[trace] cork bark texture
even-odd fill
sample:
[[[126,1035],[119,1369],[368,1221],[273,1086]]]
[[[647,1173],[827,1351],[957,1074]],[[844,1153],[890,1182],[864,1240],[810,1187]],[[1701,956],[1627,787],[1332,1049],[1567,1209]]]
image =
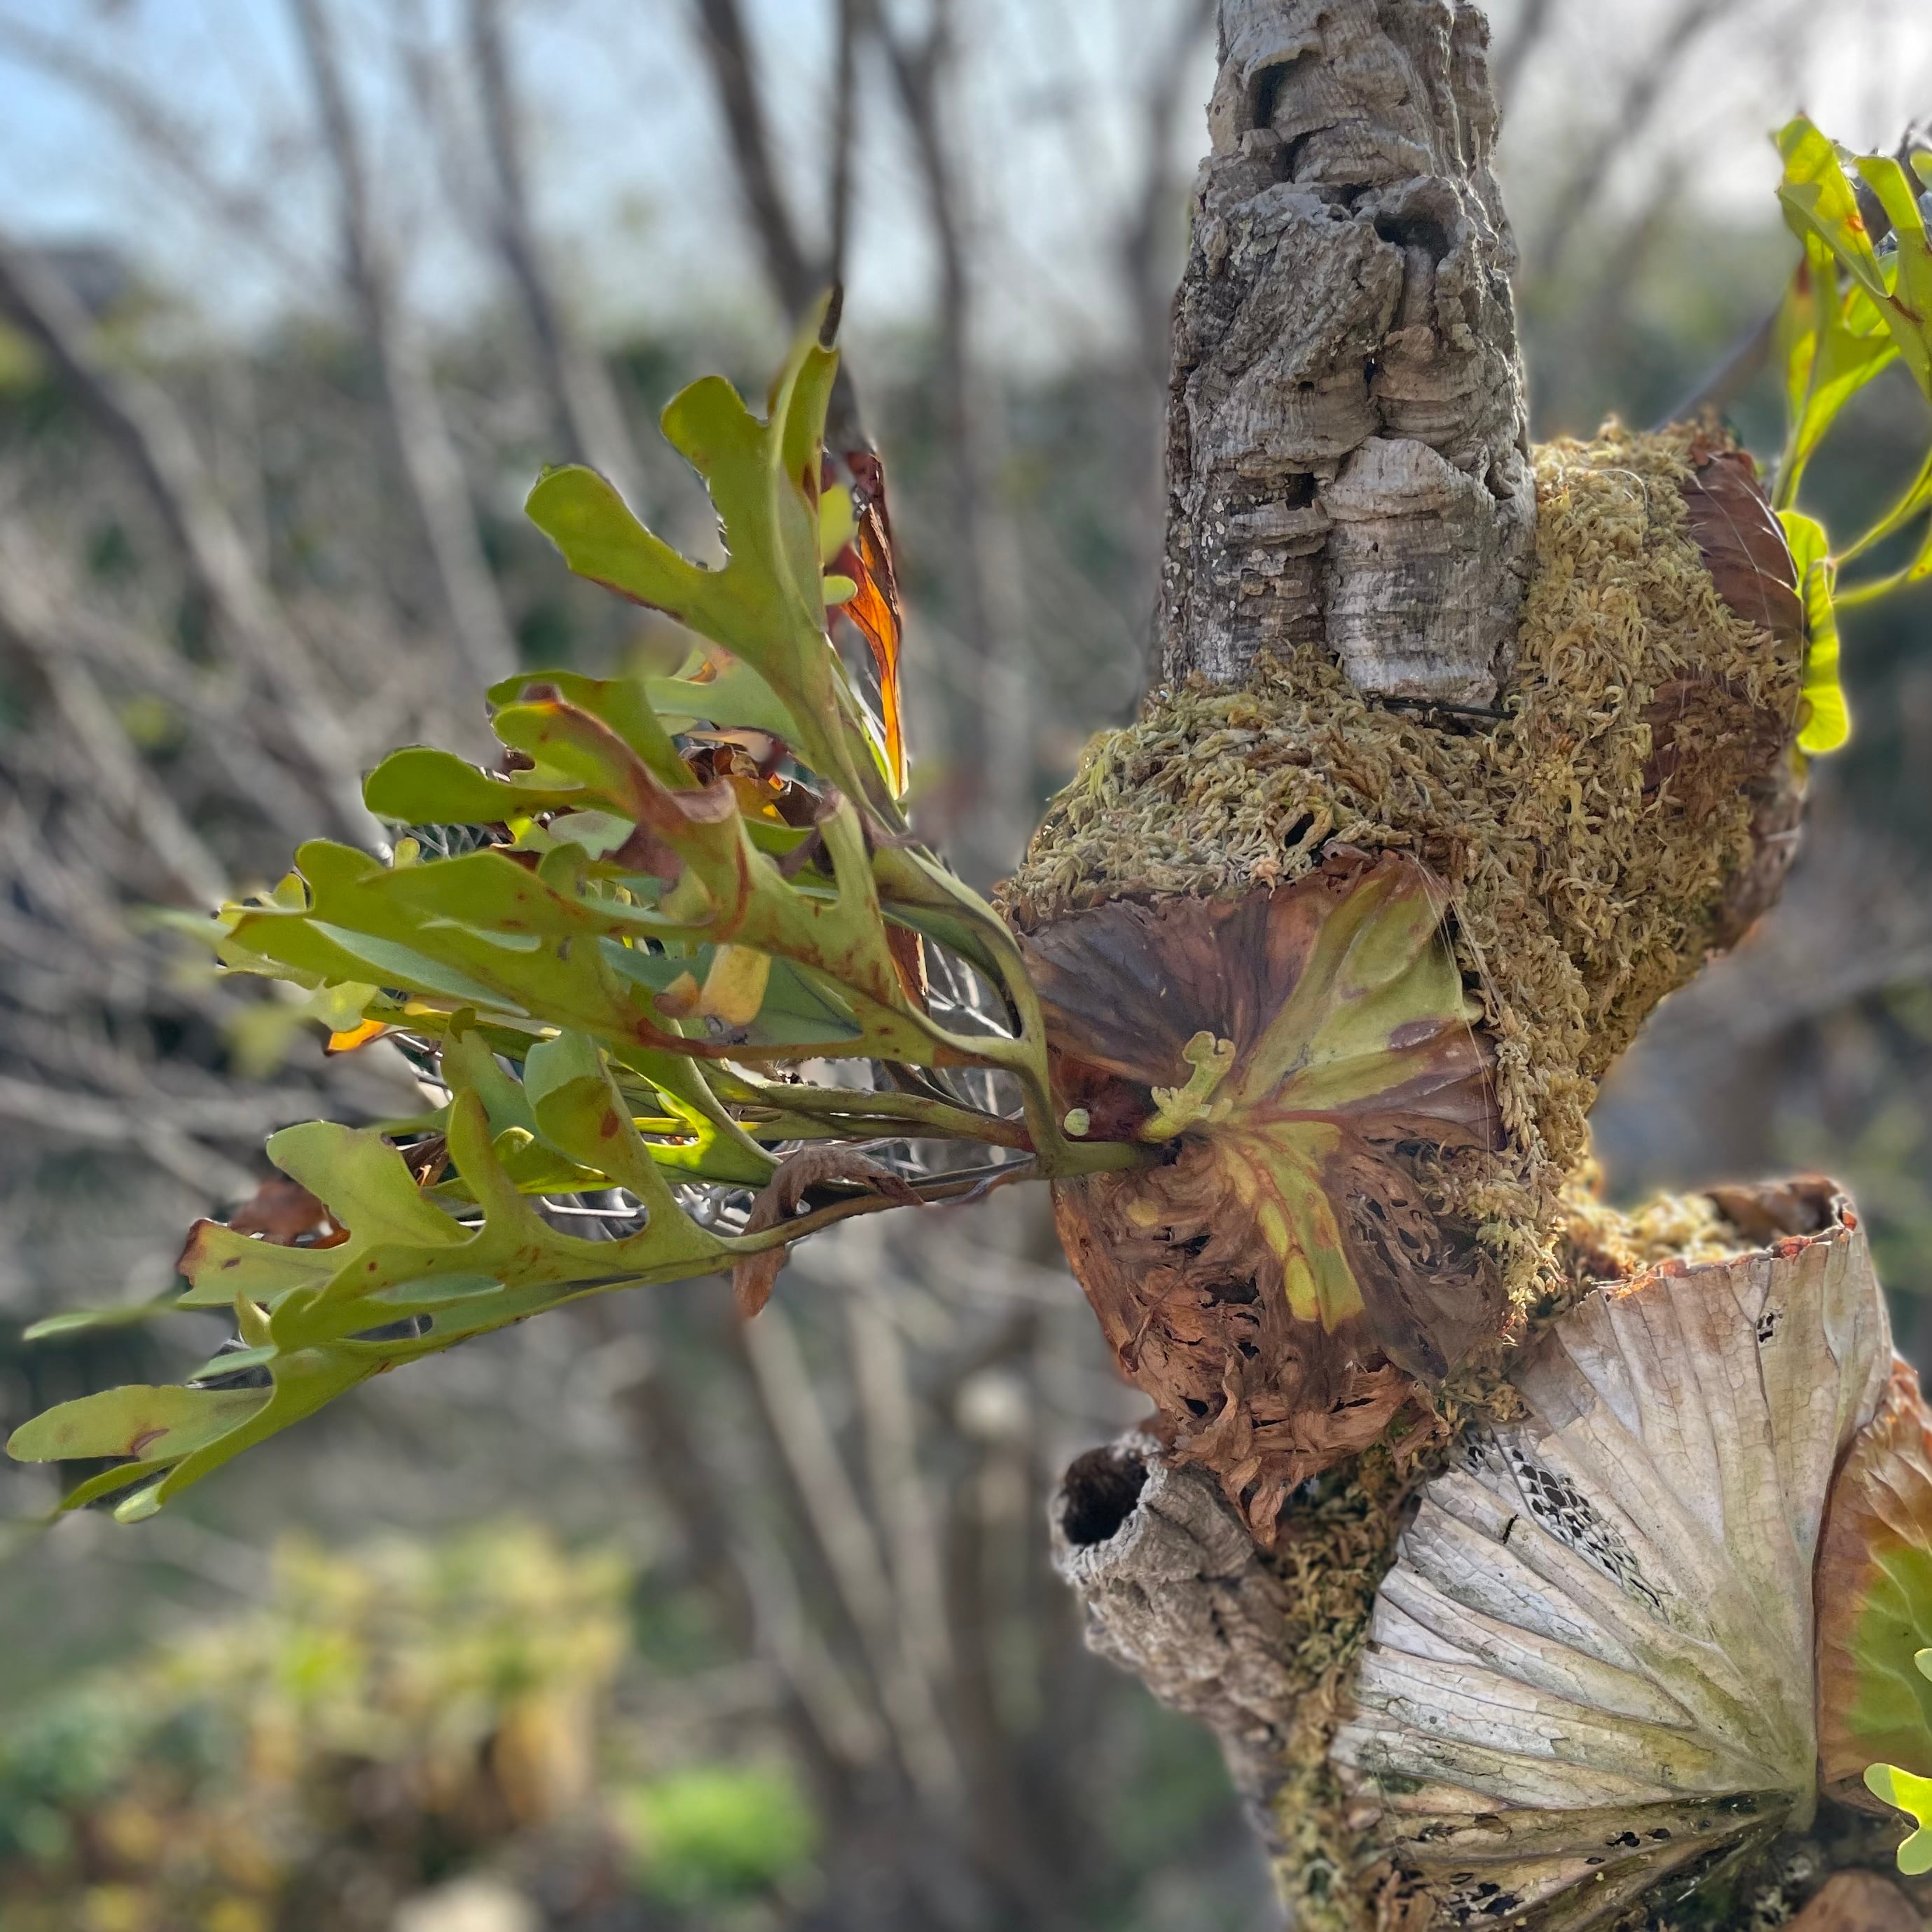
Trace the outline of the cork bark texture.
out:
[[[1192,243],[1176,304],[1167,448],[1168,502],[1161,626],[1164,675],[1198,670],[1220,685],[1243,682],[1258,654],[1324,640],[1362,692],[1485,706],[1506,665],[1528,564],[1535,508],[1510,278],[1515,251],[1489,161],[1496,130],[1480,11],[1456,0],[1224,0],[1208,154],[1195,190]]]
[[[1296,1925],[1358,1932],[1474,1922],[1388,1832],[1377,1802],[1330,1750],[1340,1726],[1363,1720],[1361,1672],[1375,1602],[1423,1496],[1476,1441],[1561,1426],[1514,1371],[1607,1292],[1789,1260],[1778,1190],[1733,1190],[1622,1216],[1591,1197],[1586,1118],[1600,1078],[1658,1002],[1741,936],[1774,899],[1796,843],[1804,765],[1795,754],[1807,641],[1794,567],[1750,460],[1713,424],[1529,448],[1481,12],[1464,0],[1222,0],[1219,69],[1174,328],[1160,682],[1135,724],[1095,740],[1000,900],[1037,975],[1068,1117],[1161,1149],[1148,1169],[1056,1186],[1062,1238],[1122,1368],[1155,1406],[1144,1433],[1076,1462],[1054,1509],[1057,1561],[1086,1606],[1092,1645],[1214,1728],[1258,1817]],[[1360,1024],[1310,1018],[1305,1052],[1267,1053],[1316,986],[1368,994],[1426,952],[1333,938],[1342,908],[1382,877],[1425,882],[1447,986]],[[1368,1042],[1391,1071],[1317,1102],[1298,1089]],[[1594,1924],[1568,1881],[1555,1882],[1496,1922]]]

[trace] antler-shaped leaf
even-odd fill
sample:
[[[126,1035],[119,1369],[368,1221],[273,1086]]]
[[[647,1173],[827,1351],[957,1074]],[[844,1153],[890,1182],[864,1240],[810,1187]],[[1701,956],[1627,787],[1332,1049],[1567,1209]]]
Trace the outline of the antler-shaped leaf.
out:
[[[767,418],[760,422],[722,377],[706,377],[680,393],[662,413],[664,435],[703,478],[721,519],[728,561],[717,570],[693,564],[644,527],[605,478],[575,465],[548,471],[530,495],[527,513],[557,545],[572,568],[638,602],[661,609],[730,652],[760,678],[784,710],[786,738],[826,780],[896,816],[893,792],[859,722],[860,712],[825,633],[826,595],[821,549],[828,536],[820,513],[823,425],[838,356],[818,335],[815,318],[774,385]],[[844,548],[850,515],[830,532],[834,550]],[[834,594],[850,595],[851,580],[839,579]]]
[[[447,1206],[428,1199],[397,1150],[376,1132],[315,1122],[272,1136],[268,1153],[280,1170],[313,1193],[348,1238],[335,1246],[303,1249],[269,1246],[210,1221],[196,1224],[180,1262],[190,1285],[176,1306],[236,1311],[245,1349],[213,1357],[185,1388],[115,1389],[58,1406],[16,1431],[8,1451],[21,1460],[115,1455],[130,1458],[70,1491],[65,1508],[140,1486],[116,1510],[124,1520],[145,1516],[241,1451],[306,1416],[370,1376],[584,1295],[731,1268],[845,1216],[905,1200],[956,1197],[971,1183],[944,1179],[916,1190],[895,1177],[884,1191],[859,1182],[797,1218],[735,1235],[703,1226],[682,1207],[602,1054],[584,1036],[565,1033],[531,1049],[518,1100],[544,1146],[572,1162],[584,1186],[628,1190],[647,1216],[641,1231],[620,1240],[586,1240],[559,1232],[533,1207],[506,1168],[520,1130],[502,1128],[478,1088],[458,1084],[447,1114],[448,1150],[458,1178]],[[251,1372],[266,1372],[265,1389],[203,1385]]]
[[[1932,575],[1932,524],[1911,557],[1893,572],[1840,589],[1840,570],[1932,510],[1932,452],[1893,506],[1856,541],[1833,553],[1821,525],[1794,508],[1807,464],[1851,398],[1895,362],[1901,362],[1932,400],[1932,238],[1927,229],[1927,195],[1892,156],[1850,156],[1802,116],[1781,130],[1778,143],[1785,166],[1780,201],[1804,250],[1777,324],[1777,345],[1785,370],[1788,428],[1774,502],[1800,568],[1810,634],[1800,750],[1811,755],[1835,749],[1849,737],[1850,721],[1840,681],[1834,604],[1856,605]],[[1854,174],[1882,214],[1890,234],[1882,249],[1864,218]],[[1912,158],[1922,184],[1932,188],[1932,154]]]
[[[232,1308],[243,1348],[214,1358],[183,1388],[106,1390],[26,1424],[10,1447],[20,1457],[126,1456],[73,1492],[68,1506],[133,1488],[118,1513],[142,1515],[230,1457],[379,1371],[588,1293],[724,1270],[767,1292],[780,1250],[825,1222],[902,1202],[959,1198],[1005,1179],[1118,1168],[1142,1157],[1124,1143],[1070,1139],[1054,1113],[1043,1016],[1014,940],[989,906],[907,835],[896,802],[896,725],[875,740],[826,634],[822,560],[854,540],[851,500],[820,501],[820,427],[836,356],[810,334],[788,363],[762,422],[715,379],[688,388],[666,412],[666,431],[712,488],[731,555],[718,571],[692,565],[644,530],[603,480],[583,470],[550,472],[531,507],[575,568],[675,614],[730,655],[688,677],[601,680],[559,671],[509,679],[488,694],[510,770],[490,773],[422,746],[395,752],[367,781],[370,809],[400,825],[483,827],[481,835],[400,838],[389,863],[338,843],[311,842],[272,895],[225,910],[217,952],[227,967],[294,980],[340,1047],[393,1030],[437,1066],[450,1101],[416,1126],[431,1137],[410,1163],[379,1132],[312,1123],[272,1138],[268,1155],[347,1237],[332,1246],[280,1247],[203,1222],[183,1256],[186,1308]],[[588,1241],[559,1232],[529,1196],[616,1190],[644,1222],[622,1239]],[[991,988],[992,1004],[957,1024],[928,992],[922,944],[939,946]],[[975,1168],[902,1174],[862,1150],[931,1139],[978,1142],[1000,1156]],[[944,1084],[952,1068],[1005,1076],[1018,1094],[1017,1114],[978,1102]],[[880,1062],[891,1074],[872,1084],[819,1084],[796,1077],[801,1061]],[[736,1191],[699,1219],[677,1190],[698,1184]]]

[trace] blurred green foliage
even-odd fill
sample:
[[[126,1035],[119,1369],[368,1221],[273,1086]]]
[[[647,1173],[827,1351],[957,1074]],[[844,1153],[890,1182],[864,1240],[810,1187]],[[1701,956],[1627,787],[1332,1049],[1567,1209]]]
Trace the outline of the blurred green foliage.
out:
[[[477,1529],[437,1544],[388,1540],[347,1554],[290,1539],[278,1548],[268,1597],[254,1610],[170,1636],[129,1660],[58,1685],[11,1715],[0,1738],[0,1927],[5,1932],[335,1932],[385,1926],[394,1903],[468,1869],[566,1840],[590,1889],[621,1894],[632,1882],[679,1906],[751,1896],[809,1870],[815,1822],[782,1766],[703,1763],[651,1768],[640,1739],[618,1735],[610,1694],[626,1658],[632,1564],[610,1551],[566,1552],[546,1533],[514,1522]]]
[[[791,1777],[774,1765],[698,1765],[628,1787],[618,1794],[616,1808],[634,1852],[638,1881],[646,1893],[676,1906],[700,1907],[778,1885],[808,1864],[816,1845],[817,1826]]]

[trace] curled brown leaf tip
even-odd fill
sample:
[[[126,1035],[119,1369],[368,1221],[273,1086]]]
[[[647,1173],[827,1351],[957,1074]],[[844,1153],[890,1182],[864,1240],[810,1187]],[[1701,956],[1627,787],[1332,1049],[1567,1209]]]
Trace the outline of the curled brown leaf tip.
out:
[[[807,1194],[818,1186],[839,1182],[868,1185],[877,1195],[896,1204],[916,1207],[922,1204],[917,1192],[903,1178],[852,1148],[830,1145],[805,1147],[786,1156],[754,1202],[742,1232],[754,1234],[777,1227],[795,1214]],[[778,1246],[740,1258],[734,1266],[732,1278],[734,1300],[741,1317],[749,1320],[766,1305],[790,1253],[788,1246]]]
[[[236,1233],[260,1235],[269,1245],[324,1246],[336,1244],[346,1238],[346,1232],[332,1222],[322,1202],[304,1186],[282,1175],[272,1175],[261,1181],[253,1196],[231,1214],[226,1226]]]

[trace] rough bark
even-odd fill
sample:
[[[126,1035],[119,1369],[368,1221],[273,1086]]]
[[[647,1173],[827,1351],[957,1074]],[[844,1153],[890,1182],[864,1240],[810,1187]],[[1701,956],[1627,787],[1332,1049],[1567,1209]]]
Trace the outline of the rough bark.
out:
[[[1523,590],[1534,519],[1526,409],[1508,279],[1516,255],[1489,161],[1496,128],[1480,12],[1460,0],[1224,0],[1209,154],[1196,189],[1193,238],[1176,307],[1168,440],[1168,517],[1161,628],[1165,674],[1239,682],[1261,652],[1324,638],[1364,692],[1483,706],[1495,695]]]
[[[1616,1917],[1672,1879],[1747,1860],[1814,1821],[1820,1738],[1811,1682],[1814,1562],[1826,1512],[1862,1504],[1863,1463],[1891,1449],[1890,1335],[1864,1234],[1829,1183],[1724,1190],[1739,1234],[1766,1244],[1695,1266],[1671,1259],[1589,1295],[1516,1359],[1508,1379],[1521,1403],[1516,1420],[1478,1426],[1415,1497],[1364,1623],[1340,1646],[1340,1667],[1308,1668],[1307,1566],[1270,1562],[1204,1473],[1174,1466],[1154,1438],[1138,1433],[1075,1462],[1054,1503],[1055,1564],[1084,1602],[1090,1646],[1214,1730],[1292,1898],[1308,1900],[1304,1831],[1312,1819],[1358,1908],[1338,1922],[1411,1928],[1483,1921],[1580,1929]],[[1779,1881],[1808,1894],[1828,1873],[1808,1840]],[[1311,1498],[1284,1526],[1319,1536]],[[1932,1425],[1912,1388],[1905,1395],[1912,1431]]]
[[[1167,1461],[1154,1438],[1138,1432],[1079,1456],[1068,1468],[1052,1507],[1051,1528],[1054,1564],[1084,1604],[1088,1648],[1140,1677],[1162,1702],[1209,1725],[1220,1740],[1234,1780],[1271,1852],[1277,1850],[1271,1808],[1297,1684],[1287,1594],[1208,1473]]]
[[[1610,439],[1600,503],[1579,445],[1550,455],[1541,535],[1508,279],[1515,255],[1488,160],[1496,131],[1481,14],[1464,0],[1221,0],[1220,70],[1174,332],[1161,645],[1168,690],[1082,775],[1010,896],[1047,1008],[1070,1120],[1169,1145],[1162,1166],[1056,1196],[1066,1249],[1125,1372],[1156,1398],[1157,1424],[1072,1466],[1053,1512],[1055,1560],[1084,1604],[1090,1644],[1214,1729],[1264,1832],[1292,1910],[1323,1932],[1492,1922],[1574,1931],[1735,1879],[1740,1924],[1778,1886],[1801,1904],[1845,1856],[1792,1857],[1818,1799],[1812,1587],[1827,1496],[1874,1422],[1891,1356],[1882,1303],[1856,1217],[1826,1184],[1730,1191],[1686,1210],[1679,1245],[1612,1261],[1562,1202],[1594,1082],[1654,1003],[1775,898],[1797,836],[1803,766],[1790,752],[1804,633],[1789,554],[1748,460],[1718,436],[1680,430],[1668,463],[1636,478],[1632,438]],[[1630,868],[1678,814],[1688,942],[1646,976],[1628,945],[1498,922],[1448,989],[1473,994],[1544,950],[1600,968],[1589,1032],[1601,1052],[1564,1062],[1540,988],[1487,1010],[1432,995],[1322,1034],[1308,988],[1394,985],[1394,951],[1337,928],[1329,950],[1359,963],[1250,986],[1252,960],[1294,950],[1238,940],[1403,820],[1405,784],[1445,804],[1456,838],[1519,855],[1496,904],[1566,903],[1593,876],[1621,903],[1651,897]],[[1429,1109],[1366,1144],[1419,1165],[1398,1184],[1364,1162],[1338,1168],[1342,1116],[1377,1081],[1336,1079],[1342,1046],[1405,1052],[1454,1021],[1481,1064],[1576,1084],[1574,1131],[1508,1217],[1544,1258],[1497,1293],[1455,1219],[1454,1160],[1543,1148],[1508,1104],[1497,1135],[1439,1118],[1456,1069],[1433,1069]],[[1684,554],[1623,596],[1642,650],[1587,650],[1548,590],[1577,576],[1559,532],[1600,550],[1628,517]],[[1558,819],[1518,839],[1508,814],[1476,809],[1516,724],[1561,716]],[[1184,805],[1205,826],[1299,838],[1230,884],[1192,844],[1179,884],[1140,862]],[[1484,915],[1466,855],[1444,840],[1434,892],[1467,946]],[[1567,824],[1627,813],[1634,836],[1550,866]],[[1382,776],[1297,789],[1270,774],[1347,754]],[[1486,748],[1416,774],[1390,736]],[[1543,646],[1552,637],[1589,688],[1564,712]],[[1104,896],[1078,897],[1052,872],[1096,858]],[[1623,712],[1637,751],[1613,765],[1604,723]],[[1283,1138],[1267,1172],[1252,1146],[1267,1110]],[[1297,1055],[1262,1050],[1295,1016],[1309,1037]],[[1213,766],[1204,804],[1174,774]],[[1513,797],[1535,796],[1528,759],[1511,764]]]

